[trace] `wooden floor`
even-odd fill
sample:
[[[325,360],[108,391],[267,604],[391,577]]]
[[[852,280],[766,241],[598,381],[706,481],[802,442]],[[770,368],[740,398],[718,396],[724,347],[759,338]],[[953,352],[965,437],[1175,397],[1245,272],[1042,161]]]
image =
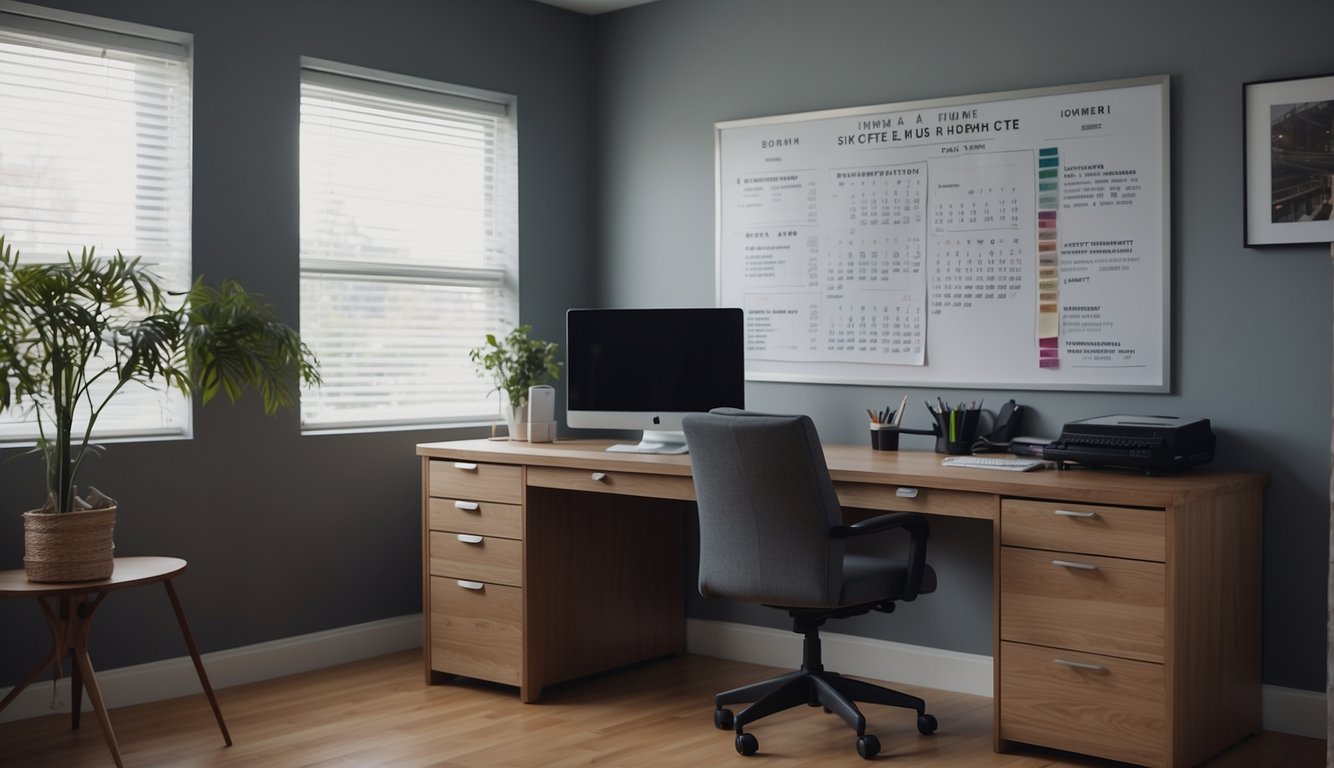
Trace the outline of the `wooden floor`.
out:
[[[538,704],[521,705],[515,689],[468,681],[426,687],[418,652],[409,652],[282,679],[219,690],[219,700],[235,744],[226,748],[203,695],[113,710],[110,715],[128,768],[211,766],[420,766],[479,767],[650,766],[657,768],[860,766],[854,735],[837,717],[804,707],[765,718],[750,729],[760,741],[760,754],[746,759],[734,751],[732,734],[713,728],[711,696],[716,691],[771,676],[776,670],[696,655],[663,660],[548,689]],[[897,766],[967,768],[1111,767],[1119,764],[1033,748],[1002,756],[991,752],[991,699],[905,687],[905,691],[923,696],[941,724],[935,736],[919,736],[911,711],[867,705],[868,728],[883,742],[880,760]],[[85,714],[80,729],[71,731],[67,715],[0,724],[0,764],[7,768],[108,766],[111,760],[95,717]],[[1306,768],[1326,765],[1324,741],[1265,732],[1247,740],[1205,764],[1209,768]]]

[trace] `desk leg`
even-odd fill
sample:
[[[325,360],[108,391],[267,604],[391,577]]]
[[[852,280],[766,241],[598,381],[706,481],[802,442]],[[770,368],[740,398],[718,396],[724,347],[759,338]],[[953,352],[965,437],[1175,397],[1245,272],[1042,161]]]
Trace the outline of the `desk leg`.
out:
[[[213,690],[210,684],[195,641],[187,621],[181,604],[173,586],[171,579],[167,579],[163,583],[171,602],[181,630],[190,653],[202,687],[211,706],[227,747],[232,746],[232,741]]]

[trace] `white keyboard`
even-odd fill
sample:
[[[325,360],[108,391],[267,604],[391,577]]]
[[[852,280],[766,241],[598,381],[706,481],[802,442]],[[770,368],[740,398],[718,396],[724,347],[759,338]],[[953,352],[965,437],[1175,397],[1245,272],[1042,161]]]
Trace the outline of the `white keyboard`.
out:
[[[942,459],[942,466],[961,467],[1022,472],[1040,468],[1045,464],[1044,460],[1033,458],[1009,458],[974,456],[953,456]]]

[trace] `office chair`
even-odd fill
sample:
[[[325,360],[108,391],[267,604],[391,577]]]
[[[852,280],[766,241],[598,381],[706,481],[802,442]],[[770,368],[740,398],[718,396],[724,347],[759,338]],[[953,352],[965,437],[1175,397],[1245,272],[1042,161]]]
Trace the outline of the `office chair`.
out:
[[[705,597],[728,597],[789,611],[795,632],[805,635],[801,670],[715,695],[715,727],[735,730],[735,749],[744,756],[758,751],[758,738],[743,729],[755,720],[798,705],[820,706],[839,715],[857,734],[857,752],[868,760],[881,750],[877,736],[865,733],[866,720],[854,701],[915,709],[919,733],[932,734],[938,726],[935,717],[925,713],[923,699],[826,671],[822,666],[819,628],[828,619],[893,609],[895,600],[909,601],[936,588],[936,574],[924,561],[929,528],[922,514],[903,512],[883,515],[845,526],[814,423],[806,416],[776,416],[722,408],[683,417],[700,518],[699,590]],[[910,534],[907,560],[845,553],[847,538],[901,528]],[[754,702],[735,715],[724,705]]]

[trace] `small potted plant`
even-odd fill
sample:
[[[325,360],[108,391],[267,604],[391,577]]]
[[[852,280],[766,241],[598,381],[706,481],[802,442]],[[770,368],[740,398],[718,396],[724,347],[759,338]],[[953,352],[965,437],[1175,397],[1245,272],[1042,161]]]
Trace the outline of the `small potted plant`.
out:
[[[518,426],[527,420],[526,408],[529,388],[559,378],[561,363],[556,360],[558,344],[528,337],[532,329],[530,325],[520,325],[502,340],[491,334],[487,334],[485,344],[469,351],[469,357],[477,366],[480,373],[490,374],[495,384],[495,390],[504,392],[508,403],[503,411],[511,440],[527,439]]]
[[[172,386],[186,395],[198,390],[205,404],[224,391],[233,402],[251,387],[260,394],[266,414],[298,402],[298,380],[312,385],[320,382],[315,358],[295,330],[277,321],[272,308],[231,280],[214,289],[198,279],[187,292],[168,292],[137,257],[96,258],[91,247],[58,263],[20,264],[19,254],[0,238],[0,410],[21,409],[35,417],[39,432],[34,451],[44,457],[48,496],[41,509],[25,513],[25,568],[31,581],[73,581],[106,578],[113,570],[114,501],[96,491],[77,499],[75,479],[83,460],[101,448],[91,443],[93,428],[104,408],[131,383]]]

